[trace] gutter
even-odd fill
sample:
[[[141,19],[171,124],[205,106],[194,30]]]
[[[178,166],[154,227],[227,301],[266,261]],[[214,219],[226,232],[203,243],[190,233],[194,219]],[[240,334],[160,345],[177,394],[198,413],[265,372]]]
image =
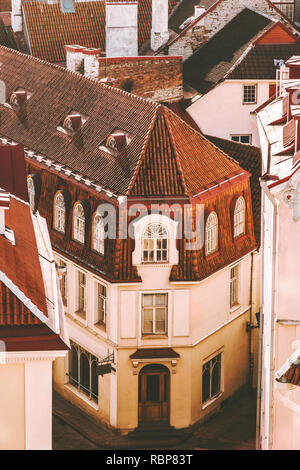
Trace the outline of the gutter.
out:
[[[274,389],[274,375],[275,367],[274,346],[275,340],[276,306],[276,296],[277,290],[276,286],[277,276],[277,265],[278,251],[277,247],[278,241],[278,207],[279,203],[271,193],[265,181],[261,180],[261,186],[264,193],[271,203],[273,207],[273,231],[272,254],[272,287],[271,310],[271,321],[270,344],[270,367],[269,374],[270,372],[269,383],[270,399],[269,408],[268,436],[268,450],[271,450],[273,445],[273,423],[274,407],[273,403]],[[260,347],[264,346],[263,341],[263,330],[261,330]],[[264,316],[264,302],[262,298],[262,313]],[[263,275],[264,273],[264,256],[262,259],[262,263]],[[263,228],[265,228],[265,224],[263,221]],[[261,411],[261,400],[259,403]],[[263,297],[264,290],[262,290],[262,296]],[[262,353],[260,359],[262,361]]]

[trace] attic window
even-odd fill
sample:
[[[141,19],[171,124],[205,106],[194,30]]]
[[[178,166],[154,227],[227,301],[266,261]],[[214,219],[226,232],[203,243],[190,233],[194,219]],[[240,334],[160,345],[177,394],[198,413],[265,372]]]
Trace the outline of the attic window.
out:
[[[32,93],[31,93],[26,90],[21,88],[18,88],[14,91],[13,91],[9,97],[8,102],[7,100],[6,105],[16,110],[18,110],[22,108],[32,96]]]
[[[79,131],[87,120],[87,117],[76,111],[72,110],[67,115],[62,121],[58,127],[57,129],[60,131],[65,133],[69,135],[72,135]]]
[[[99,148],[112,154],[116,154],[120,152],[125,148],[126,148],[129,143],[131,140],[130,135],[125,132],[121,130],[117,129],[110,134],[100,146]]]

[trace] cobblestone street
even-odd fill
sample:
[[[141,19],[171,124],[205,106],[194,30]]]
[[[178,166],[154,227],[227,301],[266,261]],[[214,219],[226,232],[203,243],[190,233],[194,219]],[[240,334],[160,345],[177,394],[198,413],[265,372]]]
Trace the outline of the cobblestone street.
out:
[[[187,449],[212,450],[255,450],[256,392],[252,390],[244,392],[224,405],[219,412],[208,421],[195,429],[194,433],[178,445],[163,446],[163,450],[173,449],[183,450]],[[102,427],[93,423],[77,409],[67,404],[68,410],[64,413],[60,406],[59,416],[53,416],[53,450],[94,450],[113,449],[151,449],[151,443],[115,435],[111,435]],[[157,444],[153,443],[153,449],[158,449]],[[70,412],[73,412],[72,422],[70,418]],[[102,440],[103,446],[99,445]]]

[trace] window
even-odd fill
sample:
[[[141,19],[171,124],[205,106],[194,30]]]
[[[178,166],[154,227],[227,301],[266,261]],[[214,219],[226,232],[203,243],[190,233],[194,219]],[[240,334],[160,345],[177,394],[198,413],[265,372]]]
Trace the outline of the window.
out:
[[[94,250],[101,254],[104,254],[105,239],[105,235],[103,219],[101,215],[97,213],[94,217],[93,222],[93,235],[92,246],[93,250]]]
[[[168,233],[166,229],[161,224],[157,223],[152,223],[147,226],[143,234],[142,241],[142,251],[143,253],[142,258],[143,262],[153,263],[160,262],[168,262]]]
[[[33,212],[35,209],[35,187],[33,179],[31,176],[28,176],[27,181],[28,194],[30,207]]]
[[[57,271],[59,282],[62,299],[64,305],[67,306],[67,267],[66,263],[60,260],[59,261],[57,265]]]
[[[85,217],[84,210],[81,204],[77,203],[75,206],[74,210],[73,225],[73,236],[74,240],[81,242],[79,243],[84,243],[85,237]]]
[[[78,390],[82,392],[86,395],[91,399],[98,402],[98,376],[96,372],[96,368],[98,363],[97,357],[93,355],[71,340],[71,350],[69,353],[69,381],[71,385],[75,386]]]
[[[54,204],[54,228],[59,231],[63,233],[65,232],[65,221],[66,213],[65,200],[63,195],[60,192],[56,194]]]
[[[86,314],[86,275],[80,271],[77,271],[77,298],[76,313],[78,313],[85,318]]]
[[[239,197],[235,205],[234,214],[234,238],[238,237],[243,234],[245,233],[245,201],[243,197]]]
[[[203,364],[202,373],[202,402],[203,404],[212,399],[220,394],[221,390],[221,365],[222,353],[220,353]]]
[[[104,325],[106,324],[106,320],[107,300],[107,294],[106,287],[100,283],[96,282],[96,319],[95,323],[101,324]]]
[[[211,212],[208,217],[207,219],[205,233],[205,251],[206,255],[213,253],[217,250],[218,244],[218,218],[216,213],[215,212]]]
[[[143,294],[142,299],[143,321],[143,334],[167,334],[167,320],[168,298],[168,294]]]
[[[245,144],[251,144],[252,142],[252,136],[251,134],[249,135],[231,135],[231,140],[237,142]]]
[[[239,266],[237,265],[233,267],[232,267],[230,271],[230,306],[232,307],[236,305],[238,305],[238,295],[239,281],[238,276],[239,278]]]
[[[244,85],[243,88],[243,103],[249,104],[253,103],[254,105],[257,101],[257,87],[254,83],[254,85]]]

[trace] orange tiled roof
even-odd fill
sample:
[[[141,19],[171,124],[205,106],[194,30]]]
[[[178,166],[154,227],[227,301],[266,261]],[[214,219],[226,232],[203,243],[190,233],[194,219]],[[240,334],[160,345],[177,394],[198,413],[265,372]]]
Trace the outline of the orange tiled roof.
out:
[[[22,4],[28,37],[33,56],[55,63],[60,63],[65,61],[64,45],[77,44],[91,48],[100,48],[105,51],[105,0],[82,2],[74,2],[75,13],[62,13],[60,2],[48,4],[46,1],[37,1],[23,0]],[[152,0],[138,0],[138,43],[140,47],[144,42],[150,38],[152,19]],[[178,0],[169,0],[169,13],[178,2]]]

